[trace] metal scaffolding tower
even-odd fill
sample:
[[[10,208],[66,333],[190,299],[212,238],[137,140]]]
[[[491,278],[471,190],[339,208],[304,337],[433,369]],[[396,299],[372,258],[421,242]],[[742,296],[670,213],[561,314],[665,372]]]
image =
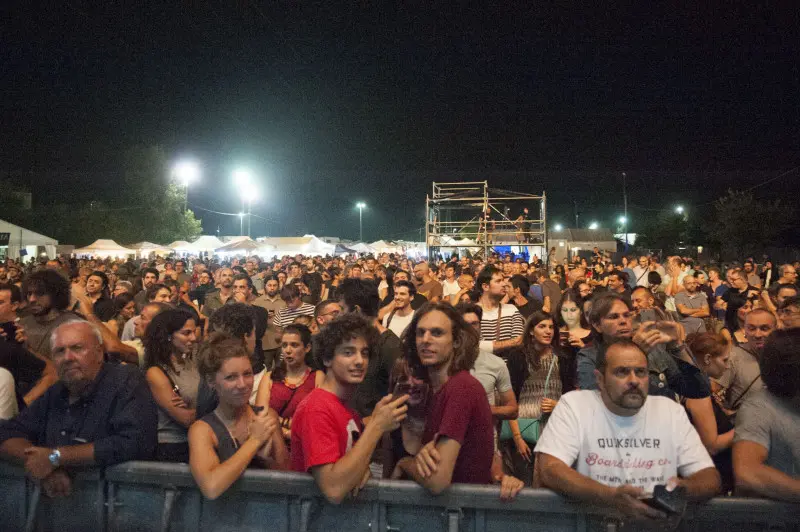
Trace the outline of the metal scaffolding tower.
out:
[[[545,260],[547,256],[546,196],[544,192],[540,195],[529,194],[489,188],[487,181],[453,183],[433,183],[432,194],[426,196],[426,242],[429,257],[450,250],[465,249],[476,251],[486,257],[495,247],[510,246],[518,254],[537,255]],[[528,215],[523,218],[523,211],[527,207]]]

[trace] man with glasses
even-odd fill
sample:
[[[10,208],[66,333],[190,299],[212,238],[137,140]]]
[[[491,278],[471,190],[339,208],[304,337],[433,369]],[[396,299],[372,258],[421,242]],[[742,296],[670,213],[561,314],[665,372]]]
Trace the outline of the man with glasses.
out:
[[[328,323],[337,317],[343,312],[342,307],[339,302],[335,301],[327,300],[317,304],[315,308],[314,317],[318,327],[320,330]]]
[[[800,297],[796,296],[792,296],[785,299],[778,305],[777,314],[779,322],[778,327],[781,329],[796,328],[800,327]]]
[[[707,381],[700,370],[694,364],[691,356],[684,344],[685,331],[679,323],[672,321],[644,322],[634,331],[633,319],[635,314],[628,300],[616,294],[606,293],[595,298],[589,313],[589,322],[598,335],[598,340],[578,352],[578,385],[581,390],[597,390],[597,382],[595,371],[597,367],[598,353],[613,342],[622,339],[632,340],[647,354],[650,377],[649,395],[680,396],[691,398],[701,398],[710,396],[710,391]]]

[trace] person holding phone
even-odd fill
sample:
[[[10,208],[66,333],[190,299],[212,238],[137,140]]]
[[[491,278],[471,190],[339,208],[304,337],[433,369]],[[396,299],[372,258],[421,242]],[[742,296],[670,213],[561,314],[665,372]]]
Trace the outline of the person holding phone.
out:
[[[298,407],[293,418],[291,440],[291,462],[293,471],[312,473],[316,483],[329,502],[339,504],[349,495],[355,495],[371,477],[370,460],[384,433],[395,430],[406,417],[408,395],[395,398],[388,394],[378,401],[366,427],[357,412],[349,406],[355,395],[356,388],[364,381],[373,351],[378,339],[378,332],[368,319],[357,313],[347,313],[333,320],[321,330],[317,338],[318,357],[326,369],[325,378],[319,388],[314,389]]]
[[[645,503],[642,499],[653,496],[659,485],[670,491],[678,487],[683,488],[687,500],[704,500],[712,497],[720,491],[720,477],[709,454],[681,406],[668,398],[649,396],[649,370],[647,357],[640,347],[627,338],[621,338],[607,344],[599,354],[595,371],[598,389],[575,391],[565,394],[554,410],[535,448],[538,464],[534,485],[551,489],[565,496],[605,507],[614,515],[627,519],[649,521],[666,519],[668,514]]]

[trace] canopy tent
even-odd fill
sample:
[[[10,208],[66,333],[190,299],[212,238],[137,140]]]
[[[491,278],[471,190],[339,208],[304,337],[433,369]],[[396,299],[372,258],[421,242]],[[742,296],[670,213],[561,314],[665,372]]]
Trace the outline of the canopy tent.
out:
[[[74,254],[78,256],[91,256],[107,258],[108,257],[121,257],[129,255],[133,255],[137,252],[133,249],[127,248],[118,244],[114,241],[109,239],[99,239],[88,246],[74,250]]]
[[[21,227],[6,221],[0,219],[0,234],[8,233],[8,239],[7,244],[2,243],[6,241],[4,235],[0,247],[7,246],[6,257],[17,260],[20,256],[20,251],[24,249],[26,256],[37,257],[37,247],[42,246],[49,259],[56,258],[56,246],[58,246],[58,241],[52,238]]]
[[[190,252],[207,252],[212,253],[217,249],[222,247],[226,244],[217,238],[217,237],[209,235],[202,235],[188,246]]]
[[[357,251],[353,249],[349,248],[342,244],[336,244],[335,247],[334,254],[337,255],[341,255],[357,253]]]
[[[350,248],[359,253],[374,253],[374,249],[370,246],[364,243],[360,242],[353,245],[350,245]]]
[[[263,249],[269,247],[269,245],[264,244],[254,241],[248,237],[244,237],[243,239],[235,240],[228,243],[214,250],[215,254],[247,254],[257,249]]]
[[[175,251],[184,253],[192,251],[191,244],[188,242],[183,240],[179,240],[173,242],[166,247],[168,247]]]
[[[335,251],[335,245],[326,243],[313,235],[306,235],[302,237],[267,237],[257,240],[261,244],[268,244],[272,249],[259,247],[259,254],[266,256],[277,256],[302,254],[311,256],[316,255],[332,255]]]
[[[163,256],[168,255],[174,251],[171,248],[153,243],[145,241],[132,244],[128,247],[131,249],[135,250],[138,256],[148,256],[152,254]]]
[[[402,253],[401,247],[392,242],[389,242],[384,240],[380,240],[372,243],[370,246],[375,252],[380,253]]]

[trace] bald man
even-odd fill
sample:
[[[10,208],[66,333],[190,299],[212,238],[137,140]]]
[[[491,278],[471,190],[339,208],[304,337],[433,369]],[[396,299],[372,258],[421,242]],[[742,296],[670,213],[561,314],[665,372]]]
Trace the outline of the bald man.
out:
[[[414,283],[417,289],[417,293],[426,298],[430,302],[438,302],[441,298],[443,294],[443,287],[431,274],[429,266],[426,262],[421,262],[414,267]]]
[[[41,483],[46,493],[51,496],[67,496],[71,490],[71,482],[67,470],[76,467],[98,466],[103,467],[130,460],[147,460],[153,457],[156,445],[157,410],[145,380],[136,366],[105,363],[101,332],[92,323],[81,320],[71,320],[57,327],[51,335],[53,361],[60,380],[15,418],[0,423],[0,457],[24,465],[29,476]]]

